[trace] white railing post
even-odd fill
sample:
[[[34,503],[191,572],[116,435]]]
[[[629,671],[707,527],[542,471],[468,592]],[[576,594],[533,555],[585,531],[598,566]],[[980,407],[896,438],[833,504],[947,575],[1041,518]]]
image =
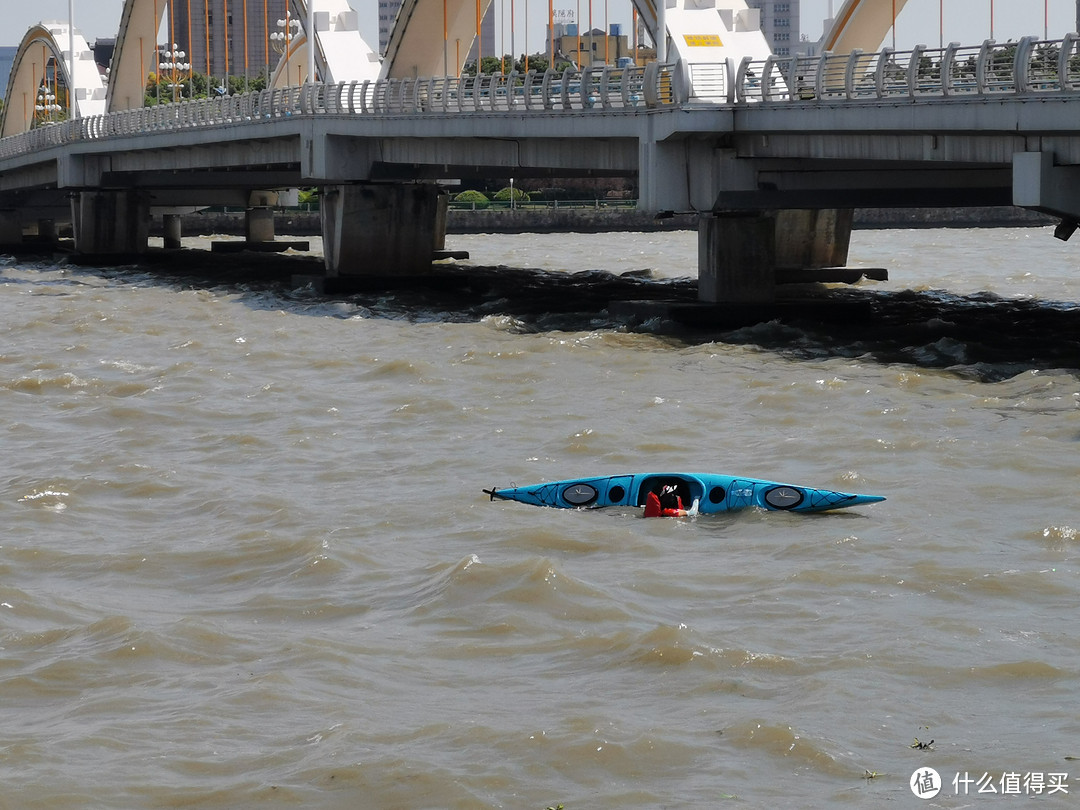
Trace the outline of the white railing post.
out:
[[[361,113],[367,115],[370,111],[368,104],[368,90],[372,80],[364,80],[361,86],[360,105],[361,103]]]
[[[646,64],[645,68],[643,84],[643,90],[646,108],[654,108],[659,106],[659,78],[660,74],[658,62],[653,61]],[[579,83],[583,86],[585,79],[581,78]]]
[[[535,69],[531,69],[525,74],[523,100],[526,111],[530,111],[533,109],[532,98],[532,89],[534,78],[536,74]]]
[[[729,101],[736,103],[745,103],[751,99],[752,95],[749,91],[748,81],[747,77],[750,72],[750,67],[752,63],[752,57],[748,56],[744,56],[741,60],[735,72],[732,92],[729,93]],[[761,84],[759,80],[758,87],[760,92]]]
[[[581,100],[581,109],[587,109],[593,107],[592,90],[592,74],[594,69],[591,64],[582,72],[579,92]]]
[[[1059,86],[1061,91],[1073,91],[1077,89],[1071,80],[1070,75],[1070,68],[1071,56],[1078,42],[1080,42],[1080,34],[1073,32],[1065,35],[1060,44],[1058,63]]]
[[[505,102],[507,111],[511,111],[515,109],[517,100],[516,91],[517,81],[519,74],[517,70],[512,68],[510,72],[505,78],[506,100]]]
[[[763,68],[762,85],[762,102],[773,102],[773,75],[774,71],[780,73],[776,68],[779,63],[775,56],[771,55],[766,58]],[[781,77],[785,83],[789,81],[788,77],[783,77],[782,73]]]
[[[821,99],[825,94],[825,81],[830,62],[833,58],[833,52],[827,51],[817,57],[817,68],[815,72],[814,89],[814,95],[815,99]]]
[[[910,98],[915,98],[919,89],[919,72],[921,59],[926,47],[922,45],[916,45],[912,50],[909,57],[909,62],[907,72],[908,94]]]
[[[979,95],[985,95],[988,91],[988,84],[989,62],[995,44],[994,40],[985,40],[980,49],[976,65],[976,79],[977,91]]]
[[[676,104],[686,103],[693,94],[693,87],[690,73],[689,64],[683,59],[679,59],[674,66],[673,87],[674,100]]]
[[[947,47],[943,55],[940,68],[941,76],[942,92],[944,96],[951,96],[953,91],[952,80],[956,54],[960,44],[956,42],[951,42]]]
[[[857,66],[861,64],[861,59],[863,52],[861,49],[854,49],[849,55],[845,68],[844,79],[844,92],[846,100],[852,100],[855,96],[855,74]]]
[[[607,109],[611,107],[610,100],[608,96],[609,67],[605,65],[600,68],[599,87],[599,96],[602,108]]]
[[[881,99],[885,96],[886,86],[885,87],[887,69],[894,55],[894,51],[890,48],[885,48],[880,53],[875,73],[875,86],[877,99]]]
[[[1032,36],[1025,36],[1018,41],[1014,56],[1014,86],[1017,94],[1024,94],[1030,91],[1031,87],[1030,77],[1031,63],[1036,37]]]

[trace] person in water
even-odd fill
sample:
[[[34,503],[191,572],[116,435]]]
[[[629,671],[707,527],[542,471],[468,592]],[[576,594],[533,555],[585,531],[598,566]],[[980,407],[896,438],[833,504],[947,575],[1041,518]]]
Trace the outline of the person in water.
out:
[[[672,516],[692,516],[698,513],[696,500],[688,511],[684,508],[683,503],[674,486],[669,484],[661,487],[659,491],[650,491],[647,497],[645,506],[644,517]]]

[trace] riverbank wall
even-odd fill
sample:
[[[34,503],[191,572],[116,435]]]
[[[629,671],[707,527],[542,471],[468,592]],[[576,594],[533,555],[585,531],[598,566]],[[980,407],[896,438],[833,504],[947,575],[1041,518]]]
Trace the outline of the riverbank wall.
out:
[[[647,232],[697,230],[697,218],[693,213],[660,217],[624,207],[605,207],[601,204],[594,207],[577,207],[465,210],[453,209],[448,212],[448,234],[493,233],[554,233]],[[1039,227],[1057,223],[1054,217],[1014,207],[974,208],[860,209],[856,211],[854,225],[856,229]],[[182,232],[189,235],[214,234],[242,235],[244,231],[244,212],[206,210],[186,215],[182,219]],[[318,235],[322,232],[319,212],[281,209],[275,212],[275,234],[297,236]],[[151,232],[160,234],[160,221]]]

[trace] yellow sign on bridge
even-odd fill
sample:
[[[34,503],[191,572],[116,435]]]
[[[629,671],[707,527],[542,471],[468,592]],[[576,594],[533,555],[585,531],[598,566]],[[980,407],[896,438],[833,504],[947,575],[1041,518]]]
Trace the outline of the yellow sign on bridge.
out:
[[[688,47],[723,47],[723,43],[719,36],[715,34],[683,34],[684,38]]]

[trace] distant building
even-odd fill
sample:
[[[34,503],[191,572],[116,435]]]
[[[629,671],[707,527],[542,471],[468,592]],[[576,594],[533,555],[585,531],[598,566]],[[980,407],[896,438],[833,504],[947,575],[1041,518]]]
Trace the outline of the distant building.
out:
[[[571,24],[566,25],[555,24],[555,48],[556,60],[562,57],[576,65],[580,69],[591,65],[618,64],[620,59],[632,57],[626,36],[621,33],[621,25],[611,23],[609,33],[605,34],[602,29],[594,28],[590,31],[582,31],[579,36],[577,25]]]
[[[0,99],[2,99],[6,93],[16,54],[18,50],[18,46],[5,46],[0,48]]]
[[[759,9],[761,13],[761,29],[774,54],[778,56],[791,56],[800,48],[800,0],[745,0],[750,8]]]
[[[170,3],[166,22],[166,48],[174,42],[185,55],[182,61],[190,63],[194,72],[217,77],[246,75],[251,76],[269,75],[279,60],[279,53],[273,48],[271,35],[285,30],[277,24],[285,18],[286,0],[189,0],[185,3]]]
[[[92,51],[100,73],[104,73],[109,67],[115,48],[116,41],[115,38],[98,38],[92,46]]]

